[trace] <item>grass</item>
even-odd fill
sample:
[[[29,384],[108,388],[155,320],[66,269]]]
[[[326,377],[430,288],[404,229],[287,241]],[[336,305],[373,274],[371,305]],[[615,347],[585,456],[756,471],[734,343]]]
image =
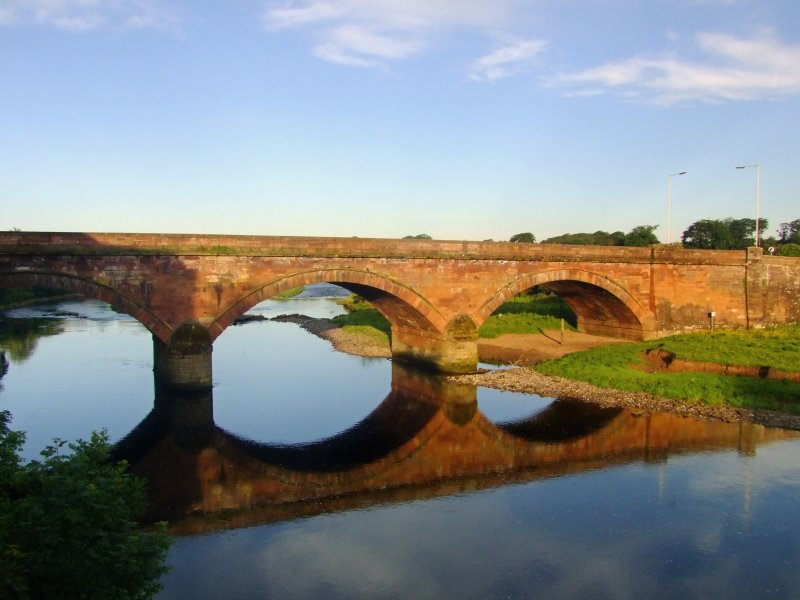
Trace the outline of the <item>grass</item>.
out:
[[[342,327],[345,331],[368,337],[377,342],[388,346],[390,344],[391,328],[389,323],[382,314],[369,303],[358,296],[354,294],[346,298],[337,300],[337,303],[343,306],[347,312],[332,318],[331,321]]]
[[[612,345],[572,354],[559,359],[538,364],[533,368],[542,373],[591,383],[601,387],[644,393],[680,400],[715,405],[725,404],[750,409],[768,409],[800,415],[800,384],[785,380],[769,380],[761,378],[690,372],[661,372],[649,373],[630,367],[642,363],[641,354],[647,348],[664,348],[682,359],[732,365],[767,366],[785,370],[800,371],[800,324],[762,330],[709,332],[688,334],[648,342]]]
[[[299,287],[296,287],[285,290],[279,293],[272,297],[272,299],[289,299],[294,297],[300,294],[304,289],[303,285]]]
[[[565,329],[574,330],[576,322],[574,314],[558,296],[542,293],[521,294],[504,303],[488,318],[478,331],[479,337],[484,338],[494,338],[504,334],[535,334],[547,329],[559,329],[561,325],[561,319],[565,320]]]
[[[738,365],[755,367],[768,366],[781,370],[800,371],[800,323],[791,325],[761,329],[703,332],[666,338],[649,343],[648,347],[658,347],[671,352],[686,360],[718,363],[728,365]]]

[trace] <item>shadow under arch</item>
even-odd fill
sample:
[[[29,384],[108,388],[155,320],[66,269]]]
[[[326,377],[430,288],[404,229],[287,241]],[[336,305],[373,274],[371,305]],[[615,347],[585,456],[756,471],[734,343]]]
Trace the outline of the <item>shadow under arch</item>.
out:
[[[119,291],[111,287],[91,280],[68,274],[26,271],[0,274],[0,287],[23,287],[27,288],[38,287],[58,289],[106,302],[112,306],[115,310],[129,315],[140,323],[157,338],[164,342],[168,342],[173,332],[172,328],[145,306]]]
[[[517,438],[534,442],[559,443],[578,440],[609,426],[612,421],[624,412],[622,407],[606,407],[588,402],[566,398],[555,400],[543,410],[527,418],[509,422],[494,423],[497,428]]]
[[[254,306],[286,290],[316,283],[332,283],[359,295],[371,303],[390,323],[393,329],[400,327],[433,334],[439,334],[446,329],[446,319],[428,300],[412,289],[393,280],[367,271],[346,269],[323,269],[298,273],[276,279],[249,293],[223,311],[209,326],[212,341],[216,339],[238,318]]]
[[[496,293],[476,311],[476,321],[480,326],[500,305],[535,285],[554,291],[576,315],[579,329],[588,333],[598,335],[607,335],[629,339],[648,339],[655,336],[657,331],[657,321],[655,315],[634,298],[627,290],[607,277],[593,272],[577,269],[558,269],[535,274],[525,275],[511,282]]]

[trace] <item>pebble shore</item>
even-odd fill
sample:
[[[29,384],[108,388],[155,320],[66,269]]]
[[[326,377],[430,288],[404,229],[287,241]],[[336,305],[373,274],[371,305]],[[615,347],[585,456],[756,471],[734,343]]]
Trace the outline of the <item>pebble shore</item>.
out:
[[[598,387],[587,383],[538,373],[530,368],[515,367],[464,375],[453,376],[449,378],[458,382],[510,391],[533,394],[545,397],[578,399],[606,406],[627,407],[647,412],[667,412],[688,417],[713,419],[728,422],[750,422],[772,427],[800,430],[800,416],[779,413],[772,411],[743,409],[727,406],[713,406],[669,399],[639,392],[630,392]]]

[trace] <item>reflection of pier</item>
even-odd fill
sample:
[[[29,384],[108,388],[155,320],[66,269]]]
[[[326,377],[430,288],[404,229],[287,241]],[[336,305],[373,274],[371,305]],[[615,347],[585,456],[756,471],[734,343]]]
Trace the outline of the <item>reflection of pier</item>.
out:
[[[395,367],[391,392],[383,402],[359,424],[329,439],[300,445],[268,445],[238,438],[214,426],[211,393],[191,396],[159,396],[151,414],[118,445],[118,454],[130,459],[132,471],[149,479],[154,519],[172,519],[174,532],[190,533],[222,526],[243,526],[384,503],[423,499],[596,469],[636,461],[657,461],[686,451],[733,450],[751,454],[761,444],[798,435],[788,431],[768,429],[752,424],[729,424],[688,419],[668,414],[638,415],[628,409],[610,409],[573,401],[558,401],[524,421],[500,425],[490,422],[477,409],[475,388],[457,385]]]

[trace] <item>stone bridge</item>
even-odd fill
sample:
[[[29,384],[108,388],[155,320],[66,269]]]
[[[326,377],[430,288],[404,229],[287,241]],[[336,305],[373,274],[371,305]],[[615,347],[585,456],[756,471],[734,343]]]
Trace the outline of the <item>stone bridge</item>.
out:
[[[369,300],[391,323],[392,357],[445,372],[468,372],[477,366],[477,328],[505,301],[537,284],[556,292],[576,314],[578,327],[583,332],[643,340],[685,330],[719,327],[756,327],[800,321],[800,259],[765,256],[759,247],[740,251],[697,251],[657,245],[643,248],[381,239],[144,234],[0,232],[0,287],[38,286],[59,288],[103,300],[140,321],[154,335],[154,367],[166,382],[178,386],[210,387],[212,342],[251,307],[287,289],[317,282],[333,282]]]

